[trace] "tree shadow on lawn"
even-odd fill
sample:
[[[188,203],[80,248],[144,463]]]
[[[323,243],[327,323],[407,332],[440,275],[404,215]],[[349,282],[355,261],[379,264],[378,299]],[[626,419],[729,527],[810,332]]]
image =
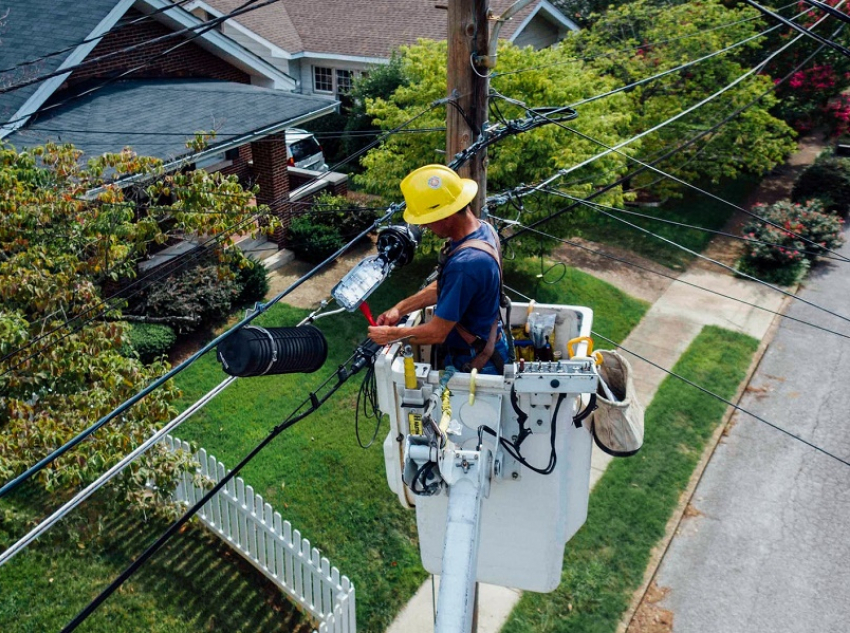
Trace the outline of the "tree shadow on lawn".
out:
[[[128,592],[143,591],[153,597],[159,609],[198,625],[198,630],[292,632],[305,633],[311,630],[308,618],[301,614],[276,586],[221,540],[211,534],[196,522],[192,521],[171,538],[156,554],[143,565],[123,589]],[[139,530],[138,517],[129,514],[115,520],[108,528],[109,535],[104,541],[104,554],[121,567],[138,557],[145,548],[166,529],[167,523],[151,520],[149,529]],[[120,593],[115,593],[109,600],[121,600]]]

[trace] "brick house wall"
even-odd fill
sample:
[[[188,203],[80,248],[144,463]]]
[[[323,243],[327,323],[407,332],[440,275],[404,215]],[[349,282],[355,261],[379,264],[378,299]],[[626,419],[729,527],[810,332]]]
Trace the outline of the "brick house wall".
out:
[[[284,133],[280,132],[250,144],[253,157],[253,174],[260,189],[257,199],[257,203],[268,205],[271,212],[280,218],[282,227],[277,229],[272,238],[279,246],[283,245],[285,237],[285,229],[291,221],[292,215],[292,209],[289,199],[290,186],[287,165],[287,153]]]
[[[217,171],[227,176],[235,174],[243,186],[250,186],[255,180],[255,178],[252,167],[248,162],[253,160],[252,150],[249,143],[238,148],[238,156],[232,158],[232,164]]]
[[[128,76],[134,78],[207,78],[249,84],[251,76],[191,42],[173,52],[151,60],[151,64]],[[149,59],[184,41],[185,37],[175,37],[163,41],[150,44],[129,52],[123,52],[73,72],[66,82],[64,88],[94,79],[104,79],[143,64]],[[151,19],[137,23],[125,25],[106,36],[89,55],[90,59],[172,33],[171,29]],[[131,21],[143,16],[141,12],[130,9],[123,19]]]

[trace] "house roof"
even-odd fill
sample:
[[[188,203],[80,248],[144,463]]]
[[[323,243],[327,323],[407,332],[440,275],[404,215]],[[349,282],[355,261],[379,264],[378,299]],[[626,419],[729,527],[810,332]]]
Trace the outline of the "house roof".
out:
[[[129,144],[138,154],[158,157],[167,161],[195,153],[185,148],[185,141],[198,131],[217,130],[217,137],[211,142],[209,154],[234,145],[249,142],[247,136],[258,131],[257,137],[272,133],[276,130],[294,126],[338,107],[334,100],[313,96],[307,96],[243,84],[209,80],[141,80],[118,82],[39,117],[26,128],[18,130],[6,139],[17,147],[30,147],[50,141],[72,143],[90,156],[119,151]]]
[[[88,38],[96,28],[118,4],[118,0],[22,0],[8,0],[0,4],[0,16],[8,10],[0,28],[0,69],[8,71],[0,73],[0,87],[7,86],[31,77],[55,71],[69,58],[82,41]],[[0,120],[9,120],[44,82],[0,95]],[[27,62],[56,51],[63,51],[56,55],[41,59],[33,65],[20,66]]]
[[[0,139],[27,122],[27,117],[37,111],[63,84],[76,65],[90,59],[90,54],[101,41],[100,36],[121,25],[120,21],[131,7],[146,13],[168,9],[152,18],[175,30],[200,23],[196,16],[166,0],[21,0],[5,0],[8,15],[0,23],[0,71],[0,88],[58,71],[58,75],[29,86],[22,87],[0,95]],[[195,43],[240,69],[277,88],[295,89],[295,80],[212,28],[201,33]],[[5,11],[4,4],[0,1],[0,16]],[[60,71],[70,69],[68,75]]]
[[[434,0],[282,0],[282,1],[238,17],[236,21],[269,42],[292,54],[314,53],[387,59],[398,46],[412,44],[421,38],[444,40],[447,34],[447,13],[445,8],[437,8]],[[500,39],[510,39],[529,16],[536,11],[546,0],[534,0],[502,27]],[[244,0],[201,0],[220,13],[230,12]],[[516,0],[491,0],[491,8],[496,15],[503,13]]]

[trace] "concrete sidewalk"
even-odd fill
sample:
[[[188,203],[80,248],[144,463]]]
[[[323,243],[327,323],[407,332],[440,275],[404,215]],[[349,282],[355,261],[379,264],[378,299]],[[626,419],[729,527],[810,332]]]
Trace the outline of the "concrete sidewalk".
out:
[[[623,343],[622,347],[667,369],[672,367],[705,325],[715,325],[760,339],[765,335],[782,303],[783,295],[757,283],[735,278],[725,272],[713,272],[692,268],[669,286]],[[500,630],[521,595],[521,591],[482,584],[479,597],[479,633],[495,633]],[[432,633],[434,620],[432,582],[427,580],[388,629],[388,633]],[[645,405],[649,404],[667,373],[631,355],[638,398]],[[591,489],[602,475],[611,458],[594,447],[591,477]],[[706,292],[704,288],[757,305],[762,309]],[[606,347],[598,341],[596,347]]]

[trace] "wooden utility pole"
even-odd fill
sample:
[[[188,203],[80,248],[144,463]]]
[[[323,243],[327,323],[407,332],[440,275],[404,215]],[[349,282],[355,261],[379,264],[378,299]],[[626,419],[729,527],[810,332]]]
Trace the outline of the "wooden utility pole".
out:
[[[487,78],[488,68],[473,65],[473,56],[484,58],[487,54],[489,38],[489,0],[448,0],[448,41],[447,93],[466,115],[466,120],[460,110],[450,104],[447,105],[447,162],[451,161],[456,153],[466,148],[475,141],[487,116],[489,83]],[[479,186],[478,195],[472,204],[473,212],[479,217],[486,194],[486,153],[482,152],[468,162],[460,171],[461,175],[476,181]]]

